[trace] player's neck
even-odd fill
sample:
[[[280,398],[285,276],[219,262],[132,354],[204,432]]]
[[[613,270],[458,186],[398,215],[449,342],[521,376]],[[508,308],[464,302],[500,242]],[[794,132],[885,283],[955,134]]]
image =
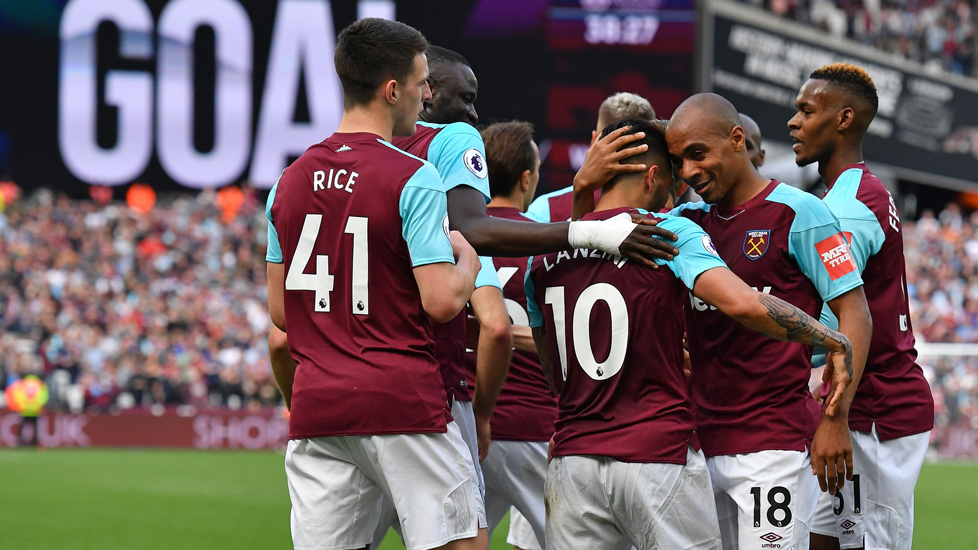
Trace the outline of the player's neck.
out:
[[[391,141],[393,132],[393,121],[389,111],[373,108],[369,106],[360,106],[344,111],[342,118],[336,132],[341,133],[370,133],[375,134],[387,141]]]
[[[863,162],[862,147],[861,143],[857,145],[850,145],[846,144],[836,149],[827,161],[818,163],[818,171],[827,187],[831,187],[846,168],[850,165]]]
[[[648,209],[648,200],[643,197],[636,189],[632,189],[619,183],[609,190],[603,190],[599,199],[595,205],[594,212],[623,208],[637,208]]]
[[[739,179],[737,184],[733,185],[725,197],[716,204],[719,206],[728,208],[741,205],[749,201],[765,190],[772,180],[761,176],[751,164],[751,169],[745,176]]]
[[[516,197],[514,193],[514,196],[495,196],[488,205],[489,207],[508,208],[515,208],[523,212],[525,211],[523,207],[523,196]]]

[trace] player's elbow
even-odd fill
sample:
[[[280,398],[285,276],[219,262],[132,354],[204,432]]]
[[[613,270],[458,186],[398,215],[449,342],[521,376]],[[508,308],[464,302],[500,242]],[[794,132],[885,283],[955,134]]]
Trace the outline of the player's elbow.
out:
[[[287,349],[287,338],[285,334],[286,330],[286,321],[284,307],[275,307],[274,305],[270,305],[269,311],[270,317],[274,327],[276,328],[281,336],[281,338],[284,342],[284,345]],[[269,349],[272,350],[272,334],[270,334],[269,343]]]
[[[481,323],[480,330],[481,338],[486,338],[495,346],[502,348],[511,348],[513,340],[512,333],[512,326],[507,316],[505,319],[494,319],[485,323]]]
[[[425,312],[430,318],[440,323],[445,323],[455,318],[465,305],[467,298],[462,298],[445,294],[426,297],[422,296],[422,305]]]
[[[277,327],[277,323],[275,323],[273,318],[273,323],[274,325],[270,331],[268,341],[268,346],[270,355],[276,355],[283,352],[288,352],[289,348],[287,334]]]

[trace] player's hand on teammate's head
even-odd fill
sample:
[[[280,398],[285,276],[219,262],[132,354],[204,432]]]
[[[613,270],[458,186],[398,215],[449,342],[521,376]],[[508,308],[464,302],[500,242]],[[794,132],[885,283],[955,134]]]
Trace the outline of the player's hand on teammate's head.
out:
[[[648,149],[648,145],[643,144],[619,151],[625,145],[644,138],[645,132],[638,132],[628,135],[622,135],[631,128],[626,126],[610,133],[602,139],[598,133],[594,134],[591,143],[581,167],[574,179],[574,188],[577,192],[598,190],[618,174],[630,172],[642,172],[649,168],[644,164],[620,164],[621,161]]]

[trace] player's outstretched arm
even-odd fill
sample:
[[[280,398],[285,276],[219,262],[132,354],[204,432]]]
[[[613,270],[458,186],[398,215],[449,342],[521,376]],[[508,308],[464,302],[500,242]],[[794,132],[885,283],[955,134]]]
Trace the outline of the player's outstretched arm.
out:
[[[291,408],[292,387],[294,379],[296,364],[290,353],[287,338],[287,334],[273,325],[270,331],[268,342],[270,361],[274,379],[284,399],[287,410]]]
[[[542,369],[551,391],[554,396],[558,395],[554,381],[554,369],[553,358],[548,347],[546,330],[545,326],[539,326],[531,329]]]
[[[848,424],[848,411],[856,392],[864,369],[872,334],[873,321],[861,285],[828,302],[830,308],[839,320],[839,331],[847,336],[852,342],[852,382],[840,397],[837,411],[834,415],[824,410],[813,440],[811,452],[813,473],[818,476],[821,489],[833,494],[844,485],[846,479],[852,479],[853,471],[851,435]],[[827,354],[828,366],[826,372],[832,367],[833,358]]]
[[[625,150],[621,150],[625,145],[644,138],[645,132],[638,132],[626,136],[622,135],[631,128],[628,126],[617,129],[599,140],[600,134],[595,133],[582,165],[573,181],[573,199],[572,220],[577,220],[594,210],[594,192],[602,187],[618,174],[630,172],[641,172],[647,169],[646,164],[621,164],[621,161],[647,150],[648,146],[644,144]]]
[[[796,307],[774,296],[758,292],[751,288],[729,269],[717,267],[703,273],[695,280],[694,293],[698,298],[716,307],[725,314],[749,328],[777,339],[821,346],[829,350],[831,362],[829,372],[834,382],[826,410],[829,415],[834,414],[843,393],[849,385],[852,375],[852,346],[846,336],[825,326]]]
[[[459,232],[453,230],[450,235],[453,251],[456,258],[456,264],[445,262],[427,264],[413,268],[424,311],[435,321],[443,323],[453,319],[462,309],[470,298],[474,288],[476,277],[481,266],[480,260],[473,249]]]
[[[573,248],[589,248],[629,258],[649,268],[657,268],[653,258],[671,259],[678,251],[671,242],[676,240],[676,235],[670,231],[656,227],[654,220],[646,220],[640,224],[634,223],[631,217],[625,214],[604,221],[582,221],[547,224],[509,220],[487,216],[483,194],[472,187],[461,185],[448,191],[448,209],[451,226],[465,236],[481,256],[519,257],[550,253]]]
[[[511,322],[504,303],[502,292],[494,286],[481,286],[473,292],[470,302],[473,311],[480,326],[476,362],[476,381],[473,399],[473,410],[476,422],[479,456],[480,461],[486,458],[491,438],[490,419],[498,396],[509,370],[512,350]]]

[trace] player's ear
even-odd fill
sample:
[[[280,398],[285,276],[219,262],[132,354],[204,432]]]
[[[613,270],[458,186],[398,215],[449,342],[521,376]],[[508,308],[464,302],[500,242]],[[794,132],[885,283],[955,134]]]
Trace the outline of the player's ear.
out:
[[[386,82],[383,88],[386,101],[392,105],[396,104],[401,94],[400,87],[396,79],[391,79]]]
[[[651,193],[653,189],[654,185],[654,180],[659,168],[657,164],[653,164],[647,171],[643,182],[644,186],[645,193]]]
[[[529,192],[530,185],[531,181],[531,170],[525,170],[521,173],[519,182],[520,188],[523,193]]]
[[[736,126],[730,131],[729,138],[731,143],[733,147],[736,152],[740,152],[745,147],[746,143],[746,138],[744,130],[741,126]]]
[[[758,156],[759,160],[758,161],[758,167],[762,166],[764,164],[765,156],[766,153],[764,149],[761,149]]]
[[[842,131],[846,129],[851,126],[854,120],[854,110],[850,107],[845,107],[840,111],[839,115],[838,130]]]

